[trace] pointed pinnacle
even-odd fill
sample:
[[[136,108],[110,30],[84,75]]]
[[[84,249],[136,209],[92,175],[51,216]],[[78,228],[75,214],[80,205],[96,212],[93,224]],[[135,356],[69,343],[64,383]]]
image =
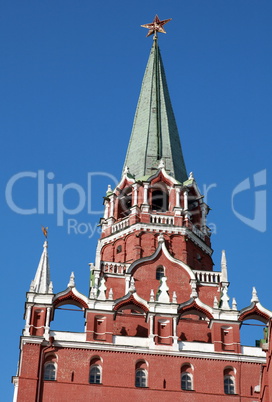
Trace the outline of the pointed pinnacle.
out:
[[[222,250],[221,265],[222,278],[222,282],[228,282],[227,264],[227,263],[225,250]]]
[[[73,288],[71,287],[75,287],[75,282],[74,278],[75,280],[74,272],[71,272],[70,278],[69,282],[67,286]]]
[[[255,303],[259,302],[259,300],[256,289],[257,288],[253,287],[252,292],[252,297],[251,302],[257,302]]]

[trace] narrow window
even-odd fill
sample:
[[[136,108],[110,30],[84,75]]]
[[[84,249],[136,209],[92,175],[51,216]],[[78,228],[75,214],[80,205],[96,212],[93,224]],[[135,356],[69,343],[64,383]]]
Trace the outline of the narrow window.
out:
[[[224,378],[224,390],[225,394],[235,394],[235,388],[234,377],[233,377],[229,375],[225,375]]]
[[[164,212],[168,210],[168,195],[165,191],[159,190],[153,190],[152,195],[152,210],[155,210],[159,212]]]
[[[184,390],[192,390],[192,375],[190,373],[184,372],[181,377],[181,389]]]
[[[137,371],[136,369],[135,382],[135,386],[138,387],[147,387],[147,378],[146,371],[143,369],[138,369]]]
[[[194,369],[192,365],[190,363],[186,363],[182,365],[181,370],[181,389],[184,390],[189,391],[193,390],[193,373]]]
[[[55,363],[53,363],[49,362],[51,363],[46,363],[44,370],[44,380],[47,381],[52,381],[56,380],[56,367]]]
[[[160,266],[158,268],[157,266],[156,273],[156,280],[161,280],[161,279],[164,275],[164,267]]]
[[[101,382],[101,367],[98,365],[92,365],[90,371],[90,383],[93,384],[100,384]]]

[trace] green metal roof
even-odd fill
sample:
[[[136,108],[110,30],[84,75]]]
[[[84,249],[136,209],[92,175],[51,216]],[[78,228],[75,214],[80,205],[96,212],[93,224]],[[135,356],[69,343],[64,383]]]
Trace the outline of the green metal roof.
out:
[[[163,158],[167,172],[172,174],[176,180],[183,182],[188,178],[184,161],[177,127],[174,115],[168,90],[164,68],[159,48],[156,40],[154,40],[144,76],[133,125],[131,136],[124,165],[129,167],[131,174],[135,175],[136,179],[143,176],[150,176],[154,174],[158,168],[159,160]]]

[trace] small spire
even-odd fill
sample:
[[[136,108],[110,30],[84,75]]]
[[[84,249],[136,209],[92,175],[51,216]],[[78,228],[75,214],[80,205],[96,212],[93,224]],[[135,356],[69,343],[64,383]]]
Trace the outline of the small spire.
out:
[[[158,292],[157,301],[163,303],[169,303],[170,301],[169,293],[168,292],[169,288],[167,284],[167,276],[166,278],[165,276],[161,278],[161,283],[159,287]]]
[[[113,300],[113,290],[114,289],[110,288],[108,296],[108,300]]]
[[[255,302],[255,303],[259,302],[259,300],[256,289],[257,288],[253,287],[252,292],[252,297],[251,302]]]
[[[67,286],[71,288],[75,287],[75,277],[74,272],[71,272],[70,278],[69,282]]]
[[[36,273],[34,280],[31,282],[30,291],[37,293],[40,293],[44,294],[49,293],[50,281],[50,272],[48,254],[48,243],[46,240],[43,245],[43,250],[38,267]]]
[[[227,265],[226,255],[225,250],[222,250],[221,264],[221,268],[222,276],[221,278],[222,282],[228,282],[228,278]]]
[[[232,310],[237,310],[237,303],[235,298],[233,298],[232,301]]]
[[[190,172],[188,180],[189,179],[190,180],[194,180],[194,177],[193,172]]]
[[[131,277],[129,291],[131,292],[135,292],[136,288],[135,290],[135,282],[133,277]]]
[[[175,291],[173,291],[172,302],[173,303],[177,303],[177,295]]]
[[[103,276],[100,281],[100,284],[98,290],[98,295],[97,299],[100,300],[106,300],[106,292],[107,288],[105,284],[105,279]]]
[[[217,309],[219,304],[218,301],[217,297],[215,295],[213,303],[213,308]]]
[[[126,175],[130,173],[129,169],[130,168],[126,165],[124,169],[124,170],[123,174]]]
[[[150,300],[148,301],[153,302],[154,302],[155,298],[154,300],[154,291],[155,290],[151,289],[150,296]]]
[[[108,185],[107,192],[106,190],[106,195],[108,195],[112,193],[112,190],[111,185]]]
[[[228,304],[230,298],[229,297],[227,292],[228,290],[227,286],[224,286],[222,291],[221,304],[220,306],[222,310],[230,310],[230,309],[229,302]]]
[[[158,169],[162,169],[165,168],[165,163],[163,159],[160,159],[159,166],[158,164]]]

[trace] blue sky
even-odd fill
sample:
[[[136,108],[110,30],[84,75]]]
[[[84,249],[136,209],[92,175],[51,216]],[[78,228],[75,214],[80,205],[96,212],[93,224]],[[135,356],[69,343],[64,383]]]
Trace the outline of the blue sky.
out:
[[[152,42],[140,25],[152,21],[156,12],[161,19],[174,18],[166,27],[167,35],[160,34],[159,42],[188,171],[193,171],[201,191],[207,194],[207,202],[211,208],[208,221],[214,230],[212,240],[215,270],[219,270],[221,249],[226,249],[230,281],[229,296],[236,297],[239,310],[250,304],[252,286],[256,286],[261,303],[272,311],[270,250],[271,244],[271,215],[268,207],[271,196],[271,113],[272,29],[271,25],[272,3],[268,0],[199,0],[174,2],[139,0],[133,3],[126,1],[32,1],[11,0],[1,4],[0,23],[0,42],[2,58],[0,80],[1,107],[0,126],[2,145],[0,151],[1,161],[2,273],[2,330],[1,355],[5,364],[1,366],[1,397],[6,401],[11,400],[13,389],[9,379],[16,374],[19,338],[24,325],[23,319],[25,295],[34,276],[42,250],[43,238],[40,225],[49,226],[49,253],[54,292],[64,291],[69,280],[70,271],[74,271],[78,290],[88,295],[89,262],[94,261],[102,199],[108,185],[119,179],[129,138],[142,78]],[[89,209],[84,205],[79,212],[61,217],[61,190],[71,183],[75,183],[83,194],[88,194]],[[63,196],[66,209],[76,208],[78,201],[77,192],[70,190]],[[13,186],[12,197],[5,198],[7,186],[18,172],[23,175]],[[48,213],[47,190],[54,191],[54,213]],[[24,210],[38,208],[40,213],[24,214],[14,211],[14,204]],[[38,176],[40,187],[44,176],[45,199],[38,195]]]

